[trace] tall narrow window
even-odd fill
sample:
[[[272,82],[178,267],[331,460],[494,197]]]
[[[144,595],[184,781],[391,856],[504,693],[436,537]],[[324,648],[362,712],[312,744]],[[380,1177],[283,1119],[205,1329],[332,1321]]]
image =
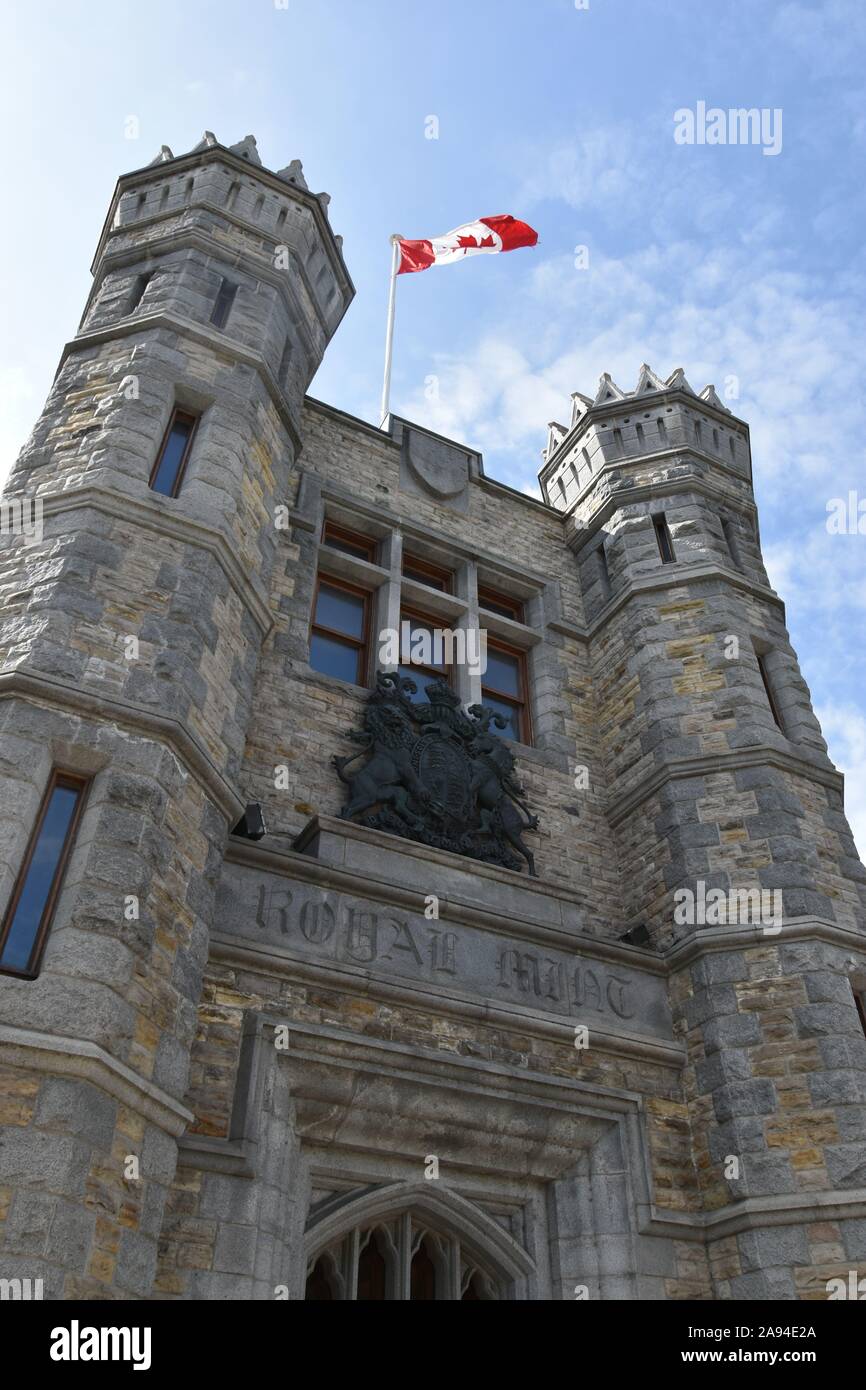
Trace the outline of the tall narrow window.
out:
[[[55,770],[50,779],[0,933],[0,971],[32,978],[36,975],[45,940],[49,929],[82,810],[88,783],[86,779]]]
[[[179,494],[189,457],[192,442],[198,421],[198,416],[175,407],[170,420],[149,483],[150,488],[160,494],[174,498]]]
[[[387,1265],[381,1250],[377,1233],[373,1232],[360,1256],[358,1263],[357,1286],[356,1301],[386,1301]]]
[[[529,744],[530,738],[526,684],[525,657],[523,653],[491,641],[488,636],[487,649],[487,668],[482,677],[482,704],[495,710],[505,720],[505,728],[498,728],[491,722],[490,729],[503,737]]]
[[[743,566],[737,538],[735,531],[730,521],[726,518],[722,516],[721,521],[723,533],[728,550],[732,560],[736,568],[742,570]]]
[[[603,596],[605,600],[610,597],[612,591],[612,587],[605,545],[603,542],[597,547],[596,551],[599,573]]]
[[[665,515],[660,513],[653,516],[653,522],[660,555],[663,563],[674,563],[676,558],[671,533]]]
[[[228,319],[238,288],[237,284],[222,278],[211,316],[211,324],[219,329],[224,327]]]
[[[399,666],[400,674],[415,681],[417,688],[415,695],[411,697],[414,702],[427,704],[425,684],[435,679],[443,680],[447,684],[451,684],[451,671],[446,662],[445,640],[442,635],[441,620],[410,612],[403,611],[401,615],[401,656],[409,656],[410,662]]]
[[[285,386],[291,362],[293,348],[291,337],[287,336],[282,351],[278,369],[278,382],[281,387]]]
[[[149,283],[153,277],[153,272],[147,272],[137,276],[135,280],[126,312],[131,314],[138,307],[142,300]]]
[[[860,1022],[865,1035],[866,1033],[866,993],[860,992],[854,989],[854,997]]]
[[[784,733],[784,727],[774,690],[773,681],[767,666],[765,658],[762,654],[756,654],[758,667],[760,672],[771,712],[775,722],[779,729]]]
[[[365,591],[325,576],[320,576],[317,585],[310,645],[310,664],[315,670],[352,684],[363,684],[366,677],[366,662],[369,597]]]
[[[410,1273],[410,1301],[434,1301],[436,1297],[436,1269],[425,1240],[422,1241],[412,1259]]]

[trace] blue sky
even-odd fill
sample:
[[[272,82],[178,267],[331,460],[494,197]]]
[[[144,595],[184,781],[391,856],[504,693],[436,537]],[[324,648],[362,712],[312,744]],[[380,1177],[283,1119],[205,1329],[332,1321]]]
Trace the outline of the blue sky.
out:
[[[827,503],[854,490],[866,501],[863,229],[866,224],[866,7],[861,0],[717,0],[712,4],[666,0],[517,0],[286,0],[110,0],[6,0],[0,62],[7,216],[0,223],[0,283],[7,323],[0,350],[0,470],[5,472],[42,407],[63,341],[74,333],[88,286],[88,267],[116,175],[149,162],[163,142],[183,153],[209,128],[226,144],[254,132],[264,163],[279,168],[299,156],[312,189],[332,193],[331,218],[359,293],[312,388],[315,395],[374,421],[380,392],[390,233],[430,236],[487,213],[513,212],[540,230],[539,248],[401,278],[392,408],[482,449],[489,474],[531,490],[550,419],[566,419],[570,391],[593,392],[603,370],[630,389],[644,360],[663,376],[682,365],[694,388],[737,380],[739,395],[728,404],[750,423],[764,548],[832,754],[848,778],[847,804],[862,849],[866,842],[866,536],[827,533]],[[677,145],[673,112],[706,105],[781,109],[782,149],[773,157],[752,145]],[[589,269],[574,265],[577,246],[588,247]],[[130,115],[139,120],[139,139],[124,138]],[[438,139],[426,139],[431,115],[438,119]]]

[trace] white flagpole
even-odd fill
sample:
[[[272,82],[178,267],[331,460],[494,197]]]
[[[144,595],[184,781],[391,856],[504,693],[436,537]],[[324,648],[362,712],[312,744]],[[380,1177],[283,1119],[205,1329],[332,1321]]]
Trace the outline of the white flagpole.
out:
[[[400,236],[392,234],[391,241],[393,250],[386,339],[384,377],[381,411],[380,429],[384,427],[389,414],[390,393],[396,301],[397,274],[400,260]]]

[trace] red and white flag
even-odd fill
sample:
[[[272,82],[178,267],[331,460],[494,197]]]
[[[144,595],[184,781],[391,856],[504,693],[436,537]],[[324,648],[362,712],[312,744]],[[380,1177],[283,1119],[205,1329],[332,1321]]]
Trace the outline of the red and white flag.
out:
[[[537,231],[508,214],[483,218],[460,227],[438,238],[418,240],[397,239],[401,254],[397,274],[417,272],[435,265],[444,265],[473,255],[498,253],[535,245],[538,240]]]

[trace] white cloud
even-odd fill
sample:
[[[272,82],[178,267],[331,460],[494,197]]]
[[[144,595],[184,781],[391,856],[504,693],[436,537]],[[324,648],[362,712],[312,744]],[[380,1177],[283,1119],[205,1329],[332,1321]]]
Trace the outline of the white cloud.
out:
[[[866,715],[852,705],[824,702],[816,712],[830,748],[830,754],[845,777],[845,810],[862,857],[866,852]]]

